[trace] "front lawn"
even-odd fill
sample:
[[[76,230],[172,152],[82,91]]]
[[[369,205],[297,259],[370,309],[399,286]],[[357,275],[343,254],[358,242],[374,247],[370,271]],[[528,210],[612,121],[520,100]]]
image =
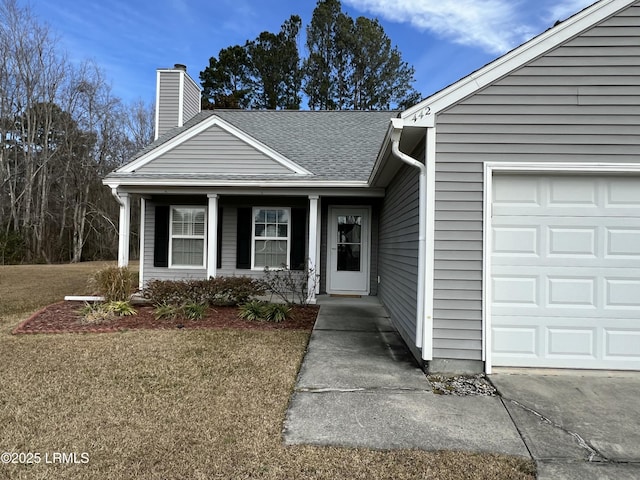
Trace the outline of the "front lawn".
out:
[[[283,446],[281,432],[287,405],[308,340],[309,332],[290,330],[149,330],[102,334],[10,335],[10,331],[32,311],[65,295],[77,293],[95,266],[0,267],[0,452],[39,452],[41,460],[38,465],[0,464],[0,478],[23,479],[255,479],[534,479],[532,462],[518,458],[445,452],[397,451],[387,452],[359,449]],[[75,464],[49,463],[60,453],[77,453]]]

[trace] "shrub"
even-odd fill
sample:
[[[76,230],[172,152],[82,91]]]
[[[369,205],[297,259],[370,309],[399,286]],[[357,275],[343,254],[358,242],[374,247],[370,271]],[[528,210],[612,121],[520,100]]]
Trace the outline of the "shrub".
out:
[[[260,321],[264,319],[266,314],[266,306],[265,302],[254,300],[243,304],[240,306],[238,315],[243,319],[253,321]]]
[[[289,317],[291,311],[291,307],[285,304],[281,304],[271,303],[266,306],[264,316],[265,320],[270,322],[279,323],[285,320]]]
[[[212,306],[228,305],[232,306],[247,302],[250,298],[264,294],[264,287],[259,281],[246,277],[217,277],[206,280],[166,281],[156,280],[148,283],[144,291],[144,296],[156,305],[164,304],[183,305],[187,303],[195,303]]]
[[[85,302],[85,306],[78,311],[83,317],[84,321],[90,323],[98,323],[111,320],[119,316],[126,316],[135,315],[138,313],[133,306],[127,301],[110,301],[112,302],[100,303],[92,303]]]
[[[155,318],[160,320],[171,319],[177,318],[180,314],[180,307],[171,304],[164,303],[156,305],[154,310],[154,314]]]
[[[279,298],[288,304],[298,304],[304,306],[308,305],[309,300],[308,295],[309,278],[313,279],[312,283],[314,290],[317,279],[315,270],[307,267],[300,271],[290,270],[284,266],[280,269],[271,269],[265,266],[262,282],[265,290]]]
[[[239,316],[245,320],[256,321],[264,321],[278,323],[287,319],[290,315],[291,309],[288,305],[263,302],[264,301],[253,300],[240,306],[239,311]]]
[[[117,316],[127,316],[136,315],[137,311],[134,308],[129,301],[112,301],[101,305],[103,308]]]
[[[190,320],[199,320],[203,318],[206,312],[207,308],[206,304],[190,302],[182,305],[182,311],[185,317]]]
[[[100,295],[104,296],[106,302],[117,301],[128,301],[135,288],[135,283],[136,273],[130,271],[128,267],[121,267],[111,266],[97,271],[93,276],[90,282]]]
[[[85,302],[85,305],[78,312],[83,318],[83,323],[101,323],[112,319],[116,316],[113,312],[109,311],[104,308],[102,303],[91,303]]]

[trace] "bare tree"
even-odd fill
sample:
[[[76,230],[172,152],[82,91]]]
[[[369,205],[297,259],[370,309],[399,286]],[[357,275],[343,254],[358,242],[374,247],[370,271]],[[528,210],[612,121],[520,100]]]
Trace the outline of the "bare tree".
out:
[[[22,261],[80,261],[87,258],[114,257],[117,243],[116,220],[118,213],[115,203],[100,181],[105,174],[127,161],[136,152],[153,139],[153,110],[140,101],[126,107],[115,97],[101,69],[92,61],[73,66],[59,50],[56,40],[45,25],[40,24],[28,8],[19,6],[16,0],[0,0],[0,158],[0,263]]]

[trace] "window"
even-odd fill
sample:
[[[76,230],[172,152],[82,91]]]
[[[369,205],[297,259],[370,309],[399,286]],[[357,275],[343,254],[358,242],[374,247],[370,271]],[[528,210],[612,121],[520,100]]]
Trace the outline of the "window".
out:
[[[252,268],[257,269],[261,269],[267,266],[273,268],[278,268],[284,265],[288,267],[289,261],[290,229],[290,208],[261,208],[253,208],[253,228],[252,251]]]
[[[206,209],[202,207],[171,206],[170,233],[170,266],[198,267],[205,267],[205,238],[206,226],[205,222],[206,216]]]

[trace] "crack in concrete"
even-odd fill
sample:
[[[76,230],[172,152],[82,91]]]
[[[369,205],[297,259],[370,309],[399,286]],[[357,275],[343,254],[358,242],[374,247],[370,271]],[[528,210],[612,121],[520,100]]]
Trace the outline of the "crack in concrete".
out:
[[[588,453],[588,462],[600,462],[603,463],[611,461],[595,448],[588,444],[589,443],[577,433],[569,430],[540,413],[535,410],[512,399],[504,399],[520,408],[532,414],[538,418],[543,422],[566,433],[575,439],[579,447],[587,451]]]
[[[405,393],[424,393],[431,391],[426,389],[406,388],[399,387],[395,388],[391,387],[367,388],[360,387],[348,388],[338,388],[326,387],[324,388],[306,387],[295,388],[295,392],[306,393],[343,393],[366,392],[376,393],[379,392],[404,394]]]

